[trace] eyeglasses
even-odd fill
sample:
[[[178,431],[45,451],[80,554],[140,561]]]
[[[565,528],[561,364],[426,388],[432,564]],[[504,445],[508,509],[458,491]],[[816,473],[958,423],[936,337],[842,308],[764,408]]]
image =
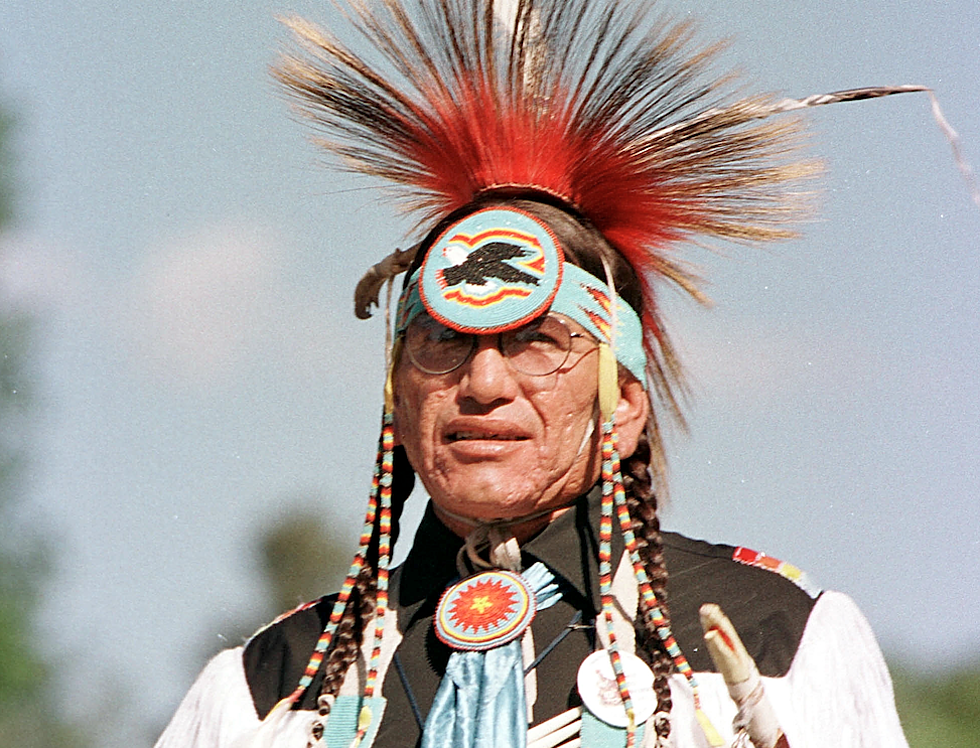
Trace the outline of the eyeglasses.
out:
[[[555,372],[565,364],[571,351],[574,338],[587,338],[583,333],[572,332],[561,318],[548,313],[519,328],[497,334],[497,348],[516,372],[532,376],[543,376]],[[426,314],[419,314],[409,325],[404,334],[404,347],[414,365],[422,371],[431,374],[444,374],[454,371],[464,364],[478,347],[479,335],[459,332],[445,326]]]

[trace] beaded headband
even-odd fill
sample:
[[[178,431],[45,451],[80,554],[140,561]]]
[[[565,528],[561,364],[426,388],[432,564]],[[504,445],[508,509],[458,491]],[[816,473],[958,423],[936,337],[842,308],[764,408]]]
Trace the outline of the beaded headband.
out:
[[[420,269],[413,275],[401,297],[396,318],[396,335],[401,335],[416,316],[424,312],[451,328],[463,332],[490,334],[516,328],[548,310],[567,316],[585,328],[596,340],[612,345],[617,360],[645,385],[646,364],[641,323],[635,311],[616,294],[615,336],[609,286],[589,273],[565,261],[563,251],[553,232],[543,221],[517,208],[495,207],[477,211],[449,226],[431,247]]]

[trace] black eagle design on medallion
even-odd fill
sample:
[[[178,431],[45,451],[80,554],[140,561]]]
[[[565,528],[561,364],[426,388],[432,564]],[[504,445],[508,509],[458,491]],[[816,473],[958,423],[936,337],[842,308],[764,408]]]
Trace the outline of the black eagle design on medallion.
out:
[[[461,264],[445,268],[440,272],[447,286],[454,286],[463,283],[475,285],[484,285],[489,279],[496,279],[506,283],[519,282],[537,286],[539,282],[538,278],[505,262],[507,260],[531,256],[531,252],[517,245],[504,242],[491,242],[470,253]]]

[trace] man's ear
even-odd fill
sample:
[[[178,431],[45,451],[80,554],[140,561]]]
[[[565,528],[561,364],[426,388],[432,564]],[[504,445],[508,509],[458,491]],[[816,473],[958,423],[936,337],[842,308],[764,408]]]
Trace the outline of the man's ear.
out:
[[[641,433],[646,425],[650,407],[649,396],[639,381],[633,377],[628,375],[624,376],[621,369],[620,374],[623,380],[620,389],[620,398],[615,413],[615,424],[619,439],[619,451],[621,458],[626,458],[632,455],[635,450]]]

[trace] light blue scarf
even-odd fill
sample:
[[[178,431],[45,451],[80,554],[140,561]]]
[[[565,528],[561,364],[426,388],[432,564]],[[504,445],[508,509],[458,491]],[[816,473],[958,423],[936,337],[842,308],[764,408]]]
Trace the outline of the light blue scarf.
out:
[[[425,724],[421,748],[526,748],[527,716],[521,643],[519,638],[496,648],[484,651],[453,651]],[[539,561],[521,574],[535,594],[537,611],[542,610],[554,604],[561,597],[553,574]]]

